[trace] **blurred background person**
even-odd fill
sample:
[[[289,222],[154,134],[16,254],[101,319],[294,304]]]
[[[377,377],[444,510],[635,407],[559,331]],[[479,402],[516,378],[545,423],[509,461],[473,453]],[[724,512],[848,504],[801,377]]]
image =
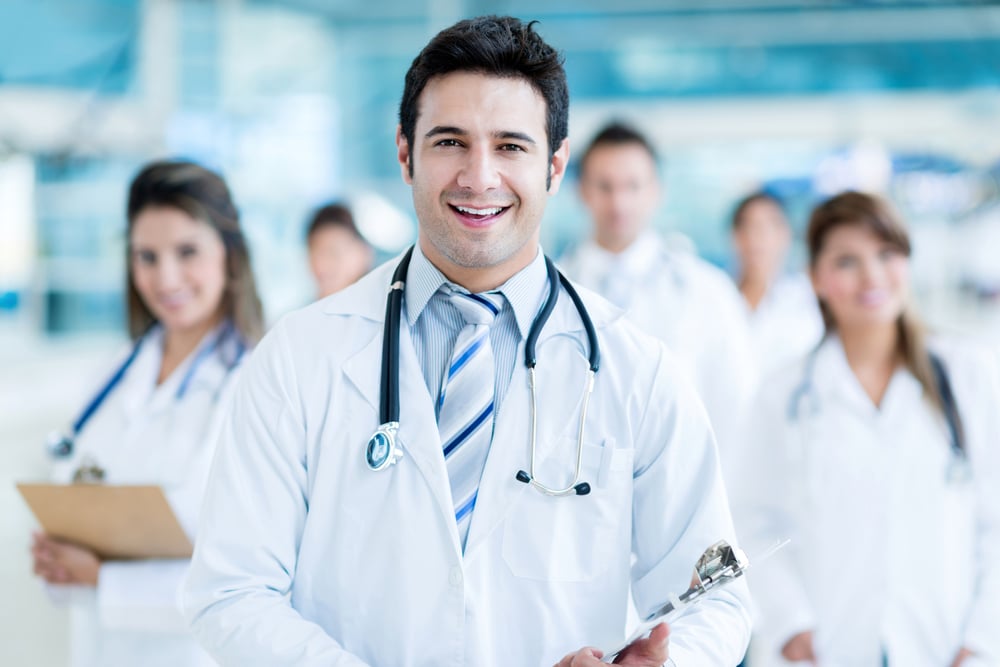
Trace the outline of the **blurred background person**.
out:
[[[737,284],[746,306],[752,348],[762,377],[808,351],[818,343],[823,333],[823,323],[810,282],[803,272],[788,272],[787,259],[792,240],[792,231],[781,200],[767,192],[759,191],[746,196],[735,207],[732,217],[732,236],[738,267]]]
[[[910,300],[910,238],[900,218],[882,199],[849,191],[828,200],[813,210],[808,231],[810,271],[828,332],[819,348],[763,385],[753,411],[748,447],[740,454],[744,473],[733,496],[746,549],[757,554],[781,538],[792,542],[755,570],[751,585],[760,613],[755,666],[800,662],[828,667],[968,667],[1000,664],[1000,569],[1000,447],[1000,385],[989,355],[957,341],[935,340],[928,345]]]
[[[331,203],[320,208],[313,215],[307,228],[307,242],[310,268],[317,287],[317,297],[321,298],[337,292],[355,282],[372,268],[375,256],[372,247],[359,231],[349,206],[341,203]]]
[[[695,384],[706,407],[722,451],[723,468],[727,468],[727,450],[738,445],[741,414],[752,392],[755,374],[742,303],[730,280],[721,270],[688,253],[670,250],[650,225],[662,199],[656,152],[648,139],[633,127],[614,122],[601,129],[583,152],[579,162],[579,194],[593,221],[593,234],[559,261],[568,276],[626,310],[630,319],[648,333],[667,343]]]
[[[234,203],[221,176],[190,162],[155,162],[142,169],[132,182],[128,197],[127,290],[129,331],[134,344],[82,411],[69,437],[62,441],[53,479],[67,483],[84,476],[100,475],[107,484],[160,484],[186,535],[194,539],[198,513],[221,415],[241,361],[262,333],[262,315],[249,256]],[[89,549],[37,533],[33,541],[34,572],[50,585],[53,598],[71,605],[70,664],[75,666],[176,665],[214,664],[192,639],[177,607],[178,591],[188,560],[102,560]]]

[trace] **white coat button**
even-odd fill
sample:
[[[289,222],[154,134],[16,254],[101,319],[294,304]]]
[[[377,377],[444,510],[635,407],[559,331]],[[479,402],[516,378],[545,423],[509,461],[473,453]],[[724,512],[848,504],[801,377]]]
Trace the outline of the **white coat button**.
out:
[[[463,579],[462,569],[458,566],[454,566],[450,569],[449,576],[449,583],[453,586],[457,587],[462,585]]]

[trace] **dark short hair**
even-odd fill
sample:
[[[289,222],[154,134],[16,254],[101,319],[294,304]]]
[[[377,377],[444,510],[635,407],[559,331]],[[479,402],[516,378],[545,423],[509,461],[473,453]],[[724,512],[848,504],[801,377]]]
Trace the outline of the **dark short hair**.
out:
[[[764,190],[760,190],[752,193],[741,199],[736,205],[731,216],[731,225],[734,230],[739,228],[742,222],[748,208],[754,204],[760,202],[767,202],[773,204],[784,213],[785,211],[785,206],[782,200],[774,194]]]
[[[607,146],[619,146],[631,144],[639,145],[648,153],[656,164],[660,159],[651,141],[642,133],[634,127],[620,121],[613,121],[599,131],[584,150],[579,160],[578,166],[579,174],[583,174],[586,162],[594,150]]]
[[[525,23],[516,18],[490,15],[461,21],[437,34],[413,61],[407,73],[399,111],[399,122],[406,141],[412,148],[418,113],[418,98],[431,78],[459,71],[474,72],[492,76],[526,79],[546,102],[546,127],[550,160],[568,135],[568,116],[569,102],[568,87],[561,54],[545,42],[533,29],[535,22]]]
[[[358,230],[351,210],[345,203],[335,202],[323,206],[315,211],[311,217],[307,227],[306,240],[311,239],[316,232],[325,228],[341,228],[348,231],[359,240],[367,244],[367,241]]]
[[[219,233],[225,248],[226,258],[226,284],[223,299],[224,312],[247,343],[255,343],[263,335],[263,313],[252,270],[249,251],[239,220],[239,215],[228,187],[220,175],[193,162],[181,161],[158,161],[147,164],[135,177],[130,185],[126,210],[129,236],[138,216],[145,210],[151,208],[173,208],[184,212],[193,218],[209,225]],[[127,299],[129,328],[132,338],[140,337],[156,320],[136,289],[132,272],[132,264],[127,253]]]

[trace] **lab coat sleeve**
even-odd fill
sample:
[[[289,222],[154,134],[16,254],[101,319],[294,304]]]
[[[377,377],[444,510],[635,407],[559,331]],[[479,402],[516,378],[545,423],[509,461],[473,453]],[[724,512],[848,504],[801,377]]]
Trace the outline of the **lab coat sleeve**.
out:
[[[299,546],[307,513],[307,473],[305,461],[305,433],[290,346],[280,322],[257,348],[238,383],[232,409],[223,430],[207,488],[195,550],[183,597],[185,613],[198,640],[223,665],[278,665],[360,667],[365,663],[348,653],[318,625],[303,618],[291,605],[290,597]]]
[[[705,549],[721,539],[736,544],[714,438],[704,409],[692,386],[680,376],[674,358],[661,346],[656,380],[637,432],[633,506],[633,596],[639,613],[644,616],[665,602],[671,593],[681,593],[688,587],[696,561]],[[672,623],[669,645],[670,657],[678,667],[695,667],[705,665],[731,666],[742,659],[750,634],[749,594],[742,578],[714,593]]]
[[[970,440],[970,460],[973,470],[976,499],[976,553],[977,569],[974,575],[977,586],[974,602],[967,621],[964,644],[985,664],[1000,664],[1000,634],[996,631],[1000,625],[1000,492],[1000,381],[993,365],[983,363],[978,370],[983,380],[983,385],[978,392],[965,400],[979,408],[982,414],[973,414],[963,409],[967,431],[976,437],[976,441]],[[982,430],[977,433],[972,429],[981,425]]]
[[[797,464],[792,430],[797,427],[788,420],[785,407],[788,395],[781,382],[776,385],[765,383],[752,407],[747,430],[747,441],[734,462],[741,472],[732,487],[734,515],[745,548],[750,558],[764,553],[780,541],[792,540],[765,561],[752,567],[748,576],[765,649],[780,649],[788,639],[801,632],[814,629],[816,621],[797,563],[802,560],[796,538],[798,526],[793,507],[797,503],[793,490],[797,479],[804,474]]]

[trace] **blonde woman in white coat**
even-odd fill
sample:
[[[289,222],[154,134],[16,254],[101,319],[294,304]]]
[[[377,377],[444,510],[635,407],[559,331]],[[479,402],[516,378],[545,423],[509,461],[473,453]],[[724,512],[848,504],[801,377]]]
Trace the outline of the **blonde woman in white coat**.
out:
[[[143,168],[131,185],[128,204],[128,316],[133,345],[104,381],[73,426],[73,438],[65,440],[53,476],[60,483],[95,474],[110,484],[161,484],[182,526],[192,539],[223,407],[244,352],[261,335],[261,310],[238,217],[225,182],[215,173],[187,162],[158,162]],[[36,533],[32,547],[35,573],[47,582],[53,598],[71,605],[70,665],[81,666],[214,664],[190,637],[178,607],[178,592],[188,560],[104,561],[87,548]]]
[[[928,346],[908,305],[909,240],[903,224],[883,201],[867,195],[847,192],[824,203],[813,212],[808,233],[812,280],[827,324],[827,335],[814,353],[765,382],[756,406],[740,486],[733,494],[746,547],[756,553],[779,539],[791,538],[791,544],[757,568],[750,583],[759,608],[757,664],[810,664],[825,667],[968,667],[1000,664],[1000,459],[1000,394],[994,366],[968,348],[940,343]]]

